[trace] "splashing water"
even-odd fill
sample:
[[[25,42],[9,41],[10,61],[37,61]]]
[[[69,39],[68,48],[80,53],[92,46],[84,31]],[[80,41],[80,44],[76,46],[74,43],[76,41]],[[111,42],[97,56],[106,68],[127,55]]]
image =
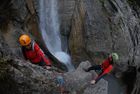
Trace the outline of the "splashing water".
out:
[[[74,69],[74,67],[71,63],[71,59],[69,55],[64,52],[56,52],[55,55],[55,57],[57,57],[59,61],[63,62],[67,62],[65,64],[69,71],[73,71]]]
[[[50,52],[60,61],[65,64],[68,69],[68,71],[74,70],[74,66],[71,64],[71,60],[70,56],[66,53],[62,51],[61,44],[60,34],[59,27],[58,13],[57,0],[39,0],[40,4],[39,6],[40,8],[39,12],[40,28],[42,36],[47,47]]]

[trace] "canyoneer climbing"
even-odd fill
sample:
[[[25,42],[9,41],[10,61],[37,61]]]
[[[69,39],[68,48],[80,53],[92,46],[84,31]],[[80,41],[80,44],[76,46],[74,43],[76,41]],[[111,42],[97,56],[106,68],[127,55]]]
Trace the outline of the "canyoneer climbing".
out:
[[[98,81],[104,76],[112,71],[113,67],[114,64],[118,61],[119,57],[117,53],[112,53],[112,55],[111,53],[107,59],[103,61],[101,65],[94,65],[86,69],[83,69],[87,72],[89,72],[91,70],[100,70],[101,72],[96,78],[91,81],[91,84],[94,84]]]
[[[26,60],[30,60],[32,62],[30,63],[36,64],[40,66],[42,66],[47,69],[51,69],[51,63],[49,59],[44,53],[42,50],[35,41],[32,41],[30,37],[28,36],[30,35],[24,34],[19,37],[19,42],[22,47],[23,56],[24,56]]]

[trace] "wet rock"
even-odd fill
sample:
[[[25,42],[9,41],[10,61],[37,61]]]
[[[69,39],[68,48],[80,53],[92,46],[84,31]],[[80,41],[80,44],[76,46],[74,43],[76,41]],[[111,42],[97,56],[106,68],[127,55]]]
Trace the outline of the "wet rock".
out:
[[[91,85],[86,88],[83,94],[108,94],[108,82],[106,80],[102,79],[95,85]]]
[[[140,29],[139,22],[140,12],[139,5],[139,1],[137,0],[136,1],[135,5],[130,5],[132,0],[73,0],[59,0],[59,11],[61,23],[60,28],[61,26],[61,33],[63,41],[62,45],[64,50],[66,50],[68,45],[66,44],[70,44],[70,49],[73,61],[77,63],[77,67],[81,61],[89,60],[93,63],[100,63],[109,53],[113,52],[117,52],[120,56],[120,62],[125,63],[122,65],[127,66],[128,64],[125,62],[130,61],[129,65],[139,65],[140,58],[140,45],[139,41],[140,39],[140,35],[139,31]],[[53,94],[51,93],[58,94],[56,85],[52,79],[54,76],[52,72],[44,70],[38,66],[33,65],[23,60],[22,59],[22,54],[20,50],[20,47],[18,43],[18,38],[21,33],[29,31],[33,35],[39,37],[32,37],[37,40],[37,39],[41,40],[39,33],[34,33],[40,31],[38,30],[37,17],[35,13],[34,17],[32,14],[36,12],[38,13],[38,0],[30,0],[34,2],[35,11],[33,8],[33,4],[27,0],[2,0],[1,5],[8,5],[7,1],[12,1],[11,5],[18,13],[18,15],[10,17],[9,22],[8,20],[8,25],[4,26],[8,29],[6,30],[0,29],[0,62],[8,62],[8,69],[10,69],[10,76],[5,76],[10,78],[15,85],[18,92],[17,94],[22,93],[46,94],[44,93]],[[91,94],[96,91],[102,93],[102,92],[107,93],[103,91],[97,87],[92,86],[96,89],[92,92],[92,87],[85,88],[85,87],[92,78],[95,73],[88,73],[84,72],[82,68],[89,66],[91,66],[87,63],[82,63],[76,71],[70,72],[63,75],[66,81],[66,88],[72,92],[70,93],[75,93],[80,92],[79,94],[83,94],[80,91],[83,91],[88,94]],[[133,94],[139,94],[139,71],[136,77],[136,83],[134,86]],[[14,86],[10,84],[11,87],[7,87],[8,89]],[[5,9],[10,8],[6,6]],[[2,14],[0,17],[4,18]],[[5,19],[0,22],[6,21]],[[125,67],[121,67],[120,70],[122,69]],[[11,13],[10,11],[5,13]],[[8,79],[7,84],[8,85],[9,81]]]
[[[78,0],[76,4],[75,10],[72,22],[72,27],[70,35],[70,39],[69,44],[70,42],[70,48],[73,58],[74,61],[88,59],[87,57],[90,57],[91,62],[100,62],[101,59],[105,57],[110,53],[112,52],[116,52],[119,54],[120,58],[120,62],[127,62],[128,60],[133,61],[134,58],[135,62],[135,63],[139,61],[138,56],[139,58],[138,52],[139,54],[139,45],[138,41],[139,37],[138,31],[140,30],[139,25],[138,17],[134,14],[133,15],[133,11],[126,0],[123,1],[119,0],[113,0],[115,1],[108,0],[104,1],[100,0],[93,0],[95,1],[87,0]]]
[[[86,87],[85,86],[85,84],[86,86],[91,79],[92,79],[93,75],[96,75],[94,73],[86,72],[82,69],[87,68],[91,65],[90,64],[87,60],[86,62],[82,62],[79,66],[75,71],[66,73],[65,72],[64,77],[66,80],[66,88],[70,91],[78,91],[80,86],[80,88]]]
[[[29,94],[27,93],[34,94],[52,94],[56,94],[61,91],[59,89],[57,86],[56,79],[57,76],[62,75],[64,77],[65,83],[65,89],[69,91],[71,93],[69,94],[73,94],[81,89],[85,90],[82,88],[85,87],[92,78],[92,77],[94,74],[95,73],[90,73],[84,72],[83,68],[90,66],[90,64],[87,60],[87,62],[82,62],[78,68],[78,69],[72,72],[64,73],[64,74],[56,72],[55,70],[49,71],[39,66],[32,64],[29,62],[23,60],[17,59],[13,59],[15,60],[11,60],[7,61],[8,67],[7,71],[9,74],[9,79],[11,79],[16,85],[15,87],[19,94]],[[11,85],[6,89],[10,89]],[[10,93],[12,94],[15,92],[13,91]],[[5,84],[8,85],[8,84],[9,83]]]

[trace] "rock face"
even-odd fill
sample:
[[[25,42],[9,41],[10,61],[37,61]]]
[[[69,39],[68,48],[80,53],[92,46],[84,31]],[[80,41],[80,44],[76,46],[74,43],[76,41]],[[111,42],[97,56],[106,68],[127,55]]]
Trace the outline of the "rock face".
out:
[[[59,8],[58,6],[59,10],[58,12],[59,14],[59,19],[61,19],[60,22],[60,30],[62,42],[62,49],[65,50],[63,51],[68,50],[68,42],[71,29],[72,20],[73,18],[72,19],[73,16],[76,4],[76,0],[59,0],[58,4]]]
[[[108,82],[104,80],[100,81],[98,84],[98,86],[92,86],[86,89],[84,93],[85,94],[92,94],[90,93],[97,94],[108,94]],[[102,87],[101,88],[101,86],[102,86]]]
[[[139,19],[136,14],[135,16],[133,12],[126,0],[122,1],[118,0],[112,0],[114,1],[108,0],[105,1],[101,0],[92,0],[94,1],[88,0],[79,0],[79,3],[77,3],[74,15],[73,17],[72,26],[70,37],[70,47],[72,51],[72,55],[74,56],[76,54],[80,56],[85,51],[88,53],[90,57],[97,58],[102,56],[106,56],[108,53],[115,52],[119,53],[121,62],[134,61],[137,65],[139,61],[137,57],[139,52],[139,41],[138,43],[139,37],[139,32],[138,34],[139,28]]]
[[[122,66],[119,68],[123,70],[127,69],[122,67],[129,65],[127,64],[128,60],[130,66],[139,66],[139,56],[140,58],[139,50],[140,42],[139,44],[140,37],[139,30],[140,32],[139,19],[139,1],[135,0],[136,1],[126,0],[77,0],[76,3],[75,11],[73,16],[71,33],[70,34],[70,41],[69,39],[71,53],[73,57],[74,62],[81,61],[79,60],[88,59],[85,57],[90,57],[90,60],[95,63],[95,62],[98,63],[102,61],[102,59],[112,52],[116,52],[120,55],[120,60],[118,64]],[[138,86],[136,85],[136,87],[140,87]]]
[[[49,71],[38,66],[32,64],[26,61],[20,59],[16,59],[10,60],[12,59],[7,59],[7,61],[3,61],[9,66],[2,66],[0,69],[1,70],[3,69],[1,68],[6,68],[5,71],[6,69],[5,75],[3,80],[0,76],[0,82],[4,81],[5,83],[6,84],[2,83],[0,86],[1,88],[0,90],[1,94],[47,94],[59,94],[60,91],[58,86],[57,85],[56,81],[56,77],[62,74],[55,71]],[[82,68],[85,67],[87,67],[91,64],[88,62],[82,62],[80,66],[76,71],[65,74],[63,74],[63,75],[65,82],[65,89],[69,91],[71,93],[69,94],[73,94],[73,92],[77,92],[80,88],[84,87],[86,82],[87,82],[92,79],[92,74],[90,73],[83,72]],[[5,91],[4,88],[7,88],[8,91]],[[10,63],[10,65],[8,64],[6,63]],[[3,88],[2,85],[3,85],[4,85]],[[12,85],[14,84],[15,86]],[[9,78],[7,78],[8,76]],[[9,80],[10,79],[10,82]]]

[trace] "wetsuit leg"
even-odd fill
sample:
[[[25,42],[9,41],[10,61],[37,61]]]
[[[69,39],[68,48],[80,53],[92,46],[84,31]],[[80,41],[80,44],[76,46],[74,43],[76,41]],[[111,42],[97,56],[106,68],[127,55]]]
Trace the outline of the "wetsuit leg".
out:
[[[87,72],[89,72],[91,70],[101,70],[101,65],[94,65],[92,66],[87,69],[84,70]]]

